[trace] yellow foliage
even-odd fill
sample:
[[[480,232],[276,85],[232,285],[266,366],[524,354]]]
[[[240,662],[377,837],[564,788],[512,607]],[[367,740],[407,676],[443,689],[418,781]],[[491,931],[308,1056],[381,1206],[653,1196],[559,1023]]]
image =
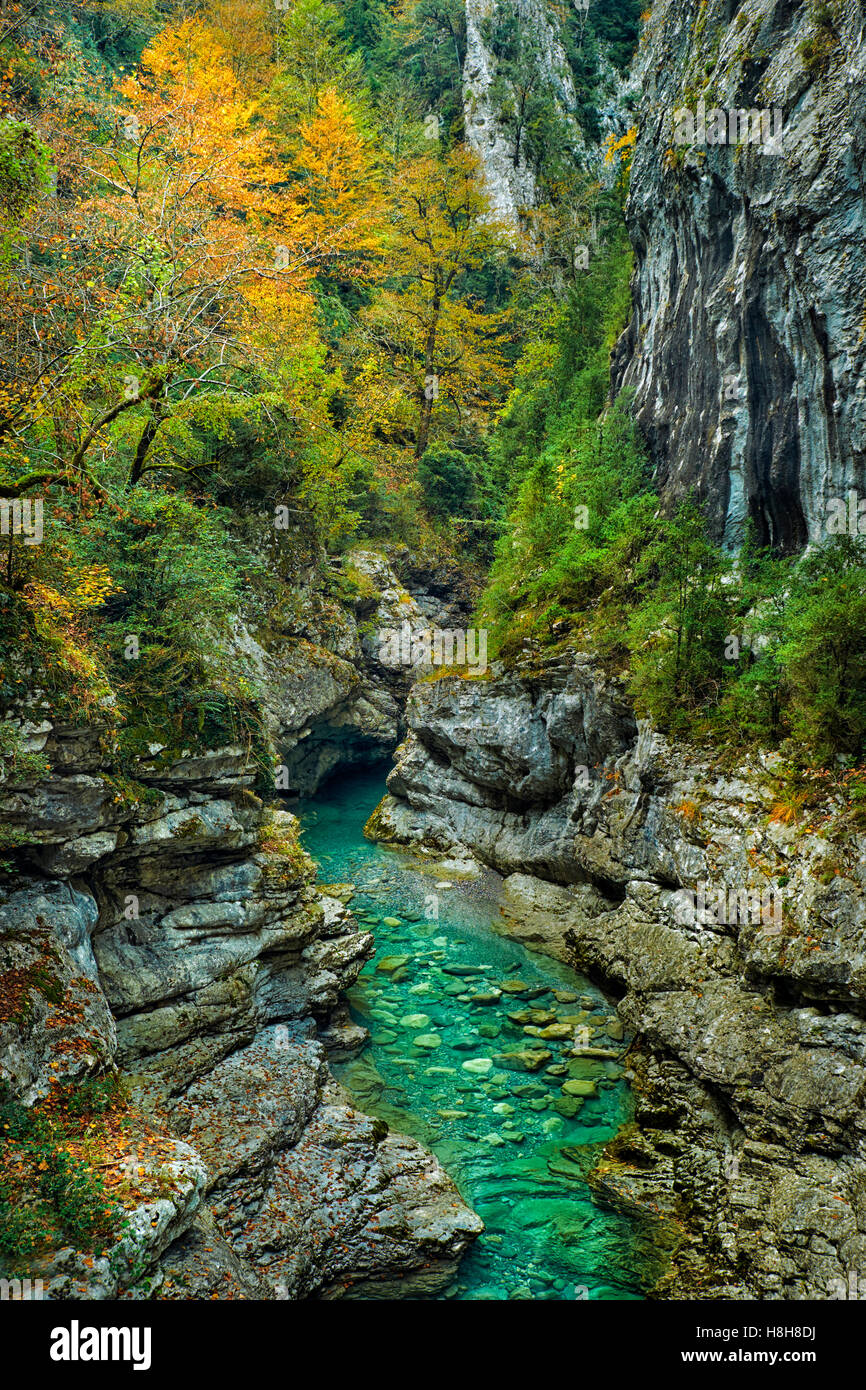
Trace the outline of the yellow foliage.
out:
[[[71,601],[74,608],[80,610],[100,606],[110,594],[117,590],[107,566],[94,564],[87,567],[79,573],[73,592]]]
[[[609,135],[606,143],[604,159],[605,164],[613,163],[618,155],[623,166],[626,171],[630,169],[633,156],[633,150],[637,136],[637,127],[632,127],[618,140],[614,139],[613,134]]]

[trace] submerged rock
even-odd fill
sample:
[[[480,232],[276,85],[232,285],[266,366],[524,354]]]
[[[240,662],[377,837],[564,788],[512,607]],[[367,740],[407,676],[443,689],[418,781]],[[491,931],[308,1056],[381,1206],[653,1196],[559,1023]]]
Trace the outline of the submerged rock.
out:
[[[561,1088],[564,1095],[584,1098],[594,1096],[597,1092],[597,1087],[595,1081],[580,1079],[569,1079],[563,1083]]]
[[[396,971],[407,964],[411,958],[409,955],[391,955],[382,958],[377,964],[377,970],[383,973],[391,973]]]
[[[490,1058],[481,1057],[470,1059],[462,1063],[463,1070],[475,1074],[483,1075],[491,1071],[493,1064]]]
[[[534,1072],[539,1070],[552,1059],[552,1053],[545,1049],[530,1049],[526,1048],[497,1054],[494,1060],[497,1066],[503,1068],[507,1071]]]

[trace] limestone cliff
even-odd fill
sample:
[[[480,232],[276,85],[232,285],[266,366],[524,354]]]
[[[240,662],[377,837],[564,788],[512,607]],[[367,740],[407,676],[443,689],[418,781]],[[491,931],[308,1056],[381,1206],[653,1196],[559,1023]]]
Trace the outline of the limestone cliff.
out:
[[[277,788],[288,795],[310,795],[331,775],[344,767],[368,765],[388,757],[402,734],[402,710],[414,674],[411,663],[391,665],[381,660],[382,633],[400,631],[406,622],[414,634],[435,626],[445,629],[467,622],[475,592],[466,575],[453,562],[435,561],[395,547],[392,564],[381,552],[360,548],[332,561],[330,591],[317,569],[292,575],[278,590],[257,623],[249,619],[236,625],[236,644],[258,692],[270,736],[283,773]]]
[[[857,0],[794,4],[789,1],[657,0],[644,31],[638,70],[644,92],[626,216],[636,253],[633,313],[614,360],[614,387],[634,390],[636,413],[649,442],[663,493],[669,503],[695,489],[717,540],[737,547],[751,518],[760,541],[793,550],[826,534],[827,501],[866,486],[866,388],[864,170],[866,163],[866,14]],[[761,113],[780,113],[780,138],[740,140],[740,114]],[[678,109],[697,117],[700,102],[708,115],[704,128],[675,130]],[[728,131],[722,143],[718,112],[724,113]]]
[[[489,0],[466,0],[466,55],[463,72],[464,116],[467,143],[479,158],[491,207],[496,216],[515,225],[523,213],[536,205],[536,175],[525,148],[505,126],[495,92],[499,66],[485,27],[497,12],[497,6]],[[583,142],[574,119],[575,88],[555,13],[541,0],[517,0],[514,8],[521,24],[533,37],[537,80],[550,83],[558,109],[569,121],[578,149]]]
[[[512,226],[527,225],[525,220],[538,206],[540,166],[553,151],[545,143],[562,144],[572,165],[603,175],[602,138],[612,132],[620,135],[630,122],[627,114],[635,95],[631,78],[612,62],[608,44],[594,33],[592,5],[588,2],[559,7],[544,0],[465,0],[466,52],[462,71],[464,131],[467,144],[477,155],[493,215]],[[543,108],[545,120],[553,122],[541,139],[534,129]]]

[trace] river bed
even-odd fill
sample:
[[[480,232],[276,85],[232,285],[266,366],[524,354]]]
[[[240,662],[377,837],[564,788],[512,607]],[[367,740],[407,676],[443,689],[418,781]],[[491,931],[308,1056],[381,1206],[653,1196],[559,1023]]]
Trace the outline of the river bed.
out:
[[[638,1299],[652,1280],[653,1254],[646,1229],[637,1220],[594,1203],[584,1177],[600,1147],[630,1118],[630,1096],[620,1060],[626,1041],[612,1005],[596,987],[561,964],[497,933],[496,875],[474,880],[444,877],[419,857],[366,841],[361,828],[384,793],[384,768],[334,779],[298,808],[305,846],[320,866],[320,883],[354,883],[353,913],[376,938],[376,952],[348,996],[353,1019],[370,1029],[371,1039],[359,1055],[333,1069],[361,1108],[418,1139],[435,1153],[487,1227],[440,1298],[464,1300],[521,1298],[563,1300]]]

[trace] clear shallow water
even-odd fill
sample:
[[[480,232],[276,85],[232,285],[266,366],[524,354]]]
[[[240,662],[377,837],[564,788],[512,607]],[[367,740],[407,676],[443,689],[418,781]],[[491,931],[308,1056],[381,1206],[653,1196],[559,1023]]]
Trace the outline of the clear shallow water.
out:
[[[316,797],[298,806],[306,848],[320,864],[320,883],[354,882],[352,910],[376,936],[377,952],[348,996],[353,1017],[371,1030],[371,1041],[357,1057],[333,1069],[363,1110],[416,1137],[433,1150],[487,1228],[462,1262],[456,1280],[440,1297],[475,1300],[519,1296],[537,1299],[633,1299],[642,1297],[654,1260],[648,1231],[631,1218],[595,1205],[582,1178],[598,1150],[629,1117],[629,1094],[618,1062],[571,1055],[574,1028],[585,1045],[620,1051],[612,1008],[596,988],[562,965],[495,934],[499,914],[489,885],[451,880],[451,889],[418,858],[380,848],[364,839],[361,828],[383,794],[383,770],[333,779]],[[526,1049],[550,1052],[527,1072],[496,1059]],[[544,1038],[523,1032],[526,1027],[568,1028],[569,1039]]]

